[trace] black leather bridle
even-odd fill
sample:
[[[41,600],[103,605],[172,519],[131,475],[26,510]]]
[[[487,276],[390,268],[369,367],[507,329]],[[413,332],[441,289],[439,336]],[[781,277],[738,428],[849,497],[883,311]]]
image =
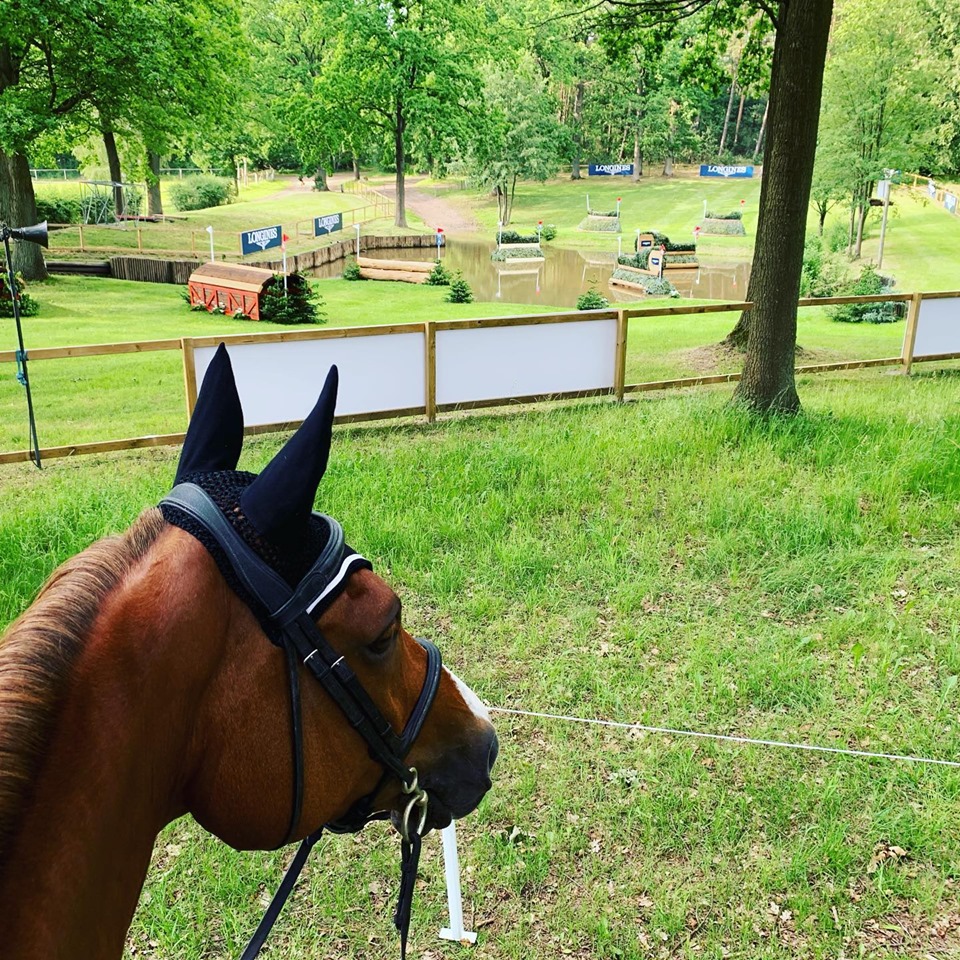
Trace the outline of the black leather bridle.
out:
[[[395,775],[408,799],[401,818],[402,864],[400,891],[394,921],[401,935],[401,958],[405,958],[413,891],[428,803],[427,793],[418,783],[417,771],[404,760],[418,735],[435,698],[441,677],[441,656],[433,642],[417,639],[427,654],[426,676],[418,700],[401,734],[396,734],[344,659],[328,642],[310,614],[346,574],[350,557],[345,555],[343,527],[333,518],[315,512],[313,516],[327,527],[327,544],[295,590],[248,546],[207,492],[194,483],[180,483],[160,503],[175,508],[203,527],[220,547],[241,584],[269,613],[268,622],[285,654],[290,687],[294,777],[293,802],[289,828],[281,846],[291,841],[301,817],[304,787],[303,739],[299,679],[300,663],[313,674],[367,744],[372,757],[382,765],[384,773],[374,790],[356,803],[342,818],[327,824],[305,838],[240,960],[254,960],[288,897],[309,854],[324,829],[340,833],[357,831],[372,820],[387,818],[387,813],[371,811],[375,796],[388,778]]]

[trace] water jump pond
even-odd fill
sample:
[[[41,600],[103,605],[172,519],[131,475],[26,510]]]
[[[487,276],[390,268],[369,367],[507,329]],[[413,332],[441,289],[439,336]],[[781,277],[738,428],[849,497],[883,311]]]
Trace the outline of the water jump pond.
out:
[[[490,256],[497,246],[485,240],[449,239],[439,255],[449,270],[461,272],[473,290],[475,299],[492,302],[543,304],[547,307],[573,307],[578,297],[593,287],[613,302],[657,302],[652,298],[608,285],[608,281],[616,266],[617,251],[580,251],[544,245],[545,260],[537,262],[492,262]],[[684,298],[740,300],[745,296],[750,267],[749,261],[701,261],[700,268],[672,272],[669,277]],[[434,254],[426,249],[383,249],[371,254],[377,258],[397,260],[429,260]],[[311,275],[321,279],[332,279],[342,276],[344,260],[310,270]]]

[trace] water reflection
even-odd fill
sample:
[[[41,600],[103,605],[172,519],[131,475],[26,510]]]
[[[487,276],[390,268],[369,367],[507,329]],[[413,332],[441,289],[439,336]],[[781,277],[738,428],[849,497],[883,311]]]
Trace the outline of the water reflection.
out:
[[[480,240],[450,239],[441,250],[441,258],[450,271],[460,271],[472,287],[475,299],[483,301],[542,304],[546,307],[573,307],[579,296],[593,287],[614,302],[658,302],[640,293],[609,286],[608,282],[616,265],[617,251],[579,251],[544,245],[545,260],[535,262],[491,262],[490,255],[497,244]],[[678,289],[682,297],[724,300],[739,300],[745,297],[750,265],[747,261],[722,262],[702,259],[699,269],[671,271],[668,278]],[[433,258],[433,251],[413,249],[384,250],[370,254],[385,259],[427,260]],[[319,278],[335,278],[342,275],[342,261],[314,269],[311,274]]]

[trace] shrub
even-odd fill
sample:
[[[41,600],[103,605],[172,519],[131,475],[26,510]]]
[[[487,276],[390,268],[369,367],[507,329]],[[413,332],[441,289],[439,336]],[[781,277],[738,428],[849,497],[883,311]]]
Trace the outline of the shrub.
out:
[[[178,180],[170,187],[170,196],[175,207],[181,211],[198,210],[216,206],[231,202],[235,188],[231,179],[198,174]]]
[[[40,308],[39,303],[26,292],[27,285],[21,273],[17,272],[15,278],[19,296],[20,316],[25,317],[38,315]],[[7,281],[6,273],[2,276],[2,292],[0,292],[0,317],[8,318],[14,316],[12,296]]]
[[[56,224],[80,223],[82,218],[82,208],[79,198],[59,195],[36,197],[37,214],[38,220]]]
[[[504,230],[500,235],[500,242],[510,244],[524,244],[537,245],[539,240],[536,234],[529,235],[521,234],[516,231],[512,231]]]
[[[695,255],[689,254],[671,254],[665,258],[665,263],[680,264],[698,264],[698,259]]]
[[[473,296],[472,291],[467,281],[463,278],[461,273],[458,271],[450,283],[450,287],[445,300],[451,303],[469,303],[473,301]]]
[[[679,297],[679,292],[674,285],[667,280],[652,276],[639,276],[629,271],[617,269],[612,275],[612,279],[621,279],[642,286],[647,294],[651,296],[662,296]]]
[[[272,283],[267,286],[261,298],[260,311],[260,320],[281,324],[294,324],[325,323],[327,318],[319,311],[324,303],[307,278],[298,272],[287,275],[287,290],[285,295],[283,275],[276,274]]]
[[[440,286],[449,286],[451,282],[451,274],[440,260],[437,260],[433,269],[426,279],[425,283],[429,285]]]
[[[856,323],[864,322],[877,324],[894,322],[903,316],[903,305],[898,302],[879,302],[877,303],[849,304],[836,307],[830,312],[831,318],[837,322]],[[877,295],[892,292],[895,285],[893,278],[882,276],[870,265],[863,267],[859,277],[842,288],[839,295],[848,296],[858,296]]]
[[[736,210],[731,212],[723,214],[710,211],[706,213],[706,219],[725,220],[742,220],[742,211]]]
[[[503,261],[511,259],[544,259],[543,253],[538,249],[532,249],[528,248],[503,248],[493,251],[491,258],[492,261]]]
[[[342,278],[349,281],[356,281],[364,279],[361,275],[360,268],[356,261],[352,259],[348,260],[343,269]]]
[[[541,237],[543,241],[552,241],[557,236],[557,227],[553,224],[544,224],[541,233]]]
[[[847,268],[843,258],[824,249],[823,242],[818,236],[808,237],[805,243],[801,277],[800,296],[811,297],[828,297],[837,295],[845,279]]]
[[[602,309],[608,307],[610,303],[608,299],[600,294],[594,286],[589,291],[583,294],[577,299],[576,306],[578,310],[583,310]]]
[[[608,217],[604,215],[589,214],[585,219],[580,222],[578,229],[587,231],[619,233],[621,228],[619,219],[615,215]]]
[[[835,253],[847,250],[849,239],[849,228],[842,223],[838,222],[831,225],[826,231],[825,237],[827,249]]]
[[[618,263],[622,265],[643,269],[647,269],[651,248],[645,248],[632,255],[622,255],[618,257]]]
[[[708,213],[708,218],[701,222],[701,232],[706,235],[745,236],[745,230],[741,220],[737,219],[719,218],[710,218]]]

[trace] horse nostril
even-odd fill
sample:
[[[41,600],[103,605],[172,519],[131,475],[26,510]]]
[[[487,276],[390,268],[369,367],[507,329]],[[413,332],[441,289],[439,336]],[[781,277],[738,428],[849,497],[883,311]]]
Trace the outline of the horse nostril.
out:
[[[488,775],[492,770],[499,753],[499,747],[498,738],[494,732],[492,739],[487,761],[488,767]]]

